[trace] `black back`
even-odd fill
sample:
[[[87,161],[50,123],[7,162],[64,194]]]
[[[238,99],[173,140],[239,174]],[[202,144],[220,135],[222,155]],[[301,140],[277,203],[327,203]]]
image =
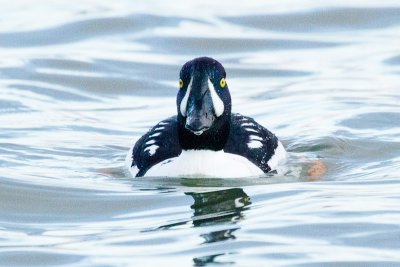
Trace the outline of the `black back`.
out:
[[[271,170],[267,163],[269,159],[273,156],[278,144],[278,140],[275,135],[256,122],[251,118],[243,116],[239,114],[232,114],[229,124],[229,132],[227,140],[224,144],[223,150],[228,153],[236,154],[246,158],[257,166],[265,173]],[[162,121],[152,128],[136,142],[132,152],[132,167],[136,166],[139,170],[137,177],[143,176],[151,167],[167,159],[176,157],[181,154],[182,148],[179,139],[179,132],[178,128],[183,127],[179,125],[176,115],[167,119]],[[248,146],[251,141],[260,142],[258,148],[252,148]],[[150,153],[150,147],[153,145],[158,146],[154,154]],[[218,147],[207,147],[207,149],[214,150],[218,150],[222,148]],[[192,146],[191,149],[203,149],[205,148]],[[208,146],[213,145],[213,141],[208,141]]]
[[[177,116],[173,116],[160,122],[149,130],[149,131],[138,140],[133,148],[132,155],[132,162],[131,167],[136,166],[139,170],[135,177],[143,176],[151,167],[169,158],[177,157],[182,151],[178,138]],[[152,152],[151,146],[156,146],[157,148],[154,154]]]
[[[223,150],[228,153],[236,154],[246,158],[257,166],[265,173],[271,170],[268,161],[272,156],[278,144],[277,138],[269,131],[250,118],[237,114],[231,114],[231,99],[228,86],[225,82],[226,74],[225,70],[219,62],[211,58],[201,57],[192,60],[184,64],[180,73],[180,89],[177,95],[177,116],[170,117],[156,125],[137,141],[132,151],[132,167],[136,166],[139,170],[136,176],[142,176],[153,166],[165,160],[176,157],[181,154],[182,150],[197,149],[218,151]],[[211,92],[215,92],[223,104],[224,110],[216,114]],[[196,136],[197,131],[192,129],[197,127],[199,123],[207,130]],[[180,110],[184,98],[186,107],[185,112]],[[197,123],[192,124],[193,120]]]
[[[271,170],[267,163],[269,159],[273,156],[278,144],[278,140],[276,136],[268,130],[259,124],[254,119],[236,113],[231,115],[231,126],[229,137],[224,149],[225,152],[239,155],[246,158],[260,168],[265,173]],[[250,148],[249,143],[253,141],[260,145],[256,148]]]

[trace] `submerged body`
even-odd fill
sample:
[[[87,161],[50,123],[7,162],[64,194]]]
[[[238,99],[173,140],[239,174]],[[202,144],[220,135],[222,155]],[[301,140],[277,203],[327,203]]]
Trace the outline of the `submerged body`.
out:
[[[137,176],[174,176],[197,177],[205,176],[214,177],[235,177],[258,176],[275,169],[286,161],[286,151],[275,135],[249,117],[231,113],[231,99],[225,79],[226,74],[221,64],[210,58],[197,58],[185,64],[182,68],[180,75],[180,90],[177,97],[177,115],[160,122],[139,139],[131,150],[127,159],[132,175]]]

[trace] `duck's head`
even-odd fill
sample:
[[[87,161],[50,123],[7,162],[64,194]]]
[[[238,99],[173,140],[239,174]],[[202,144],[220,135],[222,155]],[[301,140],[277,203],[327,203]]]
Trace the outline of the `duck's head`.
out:
[[[200,57],[192,60],[184,64],[180,72],[179,86],[180,88],[177,97],[177,105],[178,119],[181,126],[185,128],[185,131],[196,136],[208,135],[207,133],[218,130],[225,125],[230,117],[231,109],[231,99],[226,80],[226,73],[224,67],[217,61],[211,58],[205,57]]]

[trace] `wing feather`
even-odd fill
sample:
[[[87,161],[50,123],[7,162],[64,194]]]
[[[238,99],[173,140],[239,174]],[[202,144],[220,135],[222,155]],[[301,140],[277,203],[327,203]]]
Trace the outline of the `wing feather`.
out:
[[[227,143],[224,148],[224,152],[237,154],[245,157],[261,169],[265,174],[272,169],[268,164],[268,160],[273,156],[278,144],[278,138],[271,132],[259,124],[254,119],[238,114],[232,114],[230,134]]]
[[[177,121],[176,115],[160,122],[152,128],[137,141],[132,150],[132,161],[131,168],[137,168],[138,170],[136,177],[143,176],[150,168],[158,163],[170,158],[178,156],[182,151],[180,147],[178,138]]]

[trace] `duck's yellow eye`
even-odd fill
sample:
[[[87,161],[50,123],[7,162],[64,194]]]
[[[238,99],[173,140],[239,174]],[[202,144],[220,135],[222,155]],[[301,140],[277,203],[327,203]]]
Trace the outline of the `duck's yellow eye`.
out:
[[[226,84],[225,78],[223,78],[220,80],[220,84],[221,88],[224,88]]]
[[[183,86],[183,82],[180,78],[179,80],[179,88],[181,89]]]

